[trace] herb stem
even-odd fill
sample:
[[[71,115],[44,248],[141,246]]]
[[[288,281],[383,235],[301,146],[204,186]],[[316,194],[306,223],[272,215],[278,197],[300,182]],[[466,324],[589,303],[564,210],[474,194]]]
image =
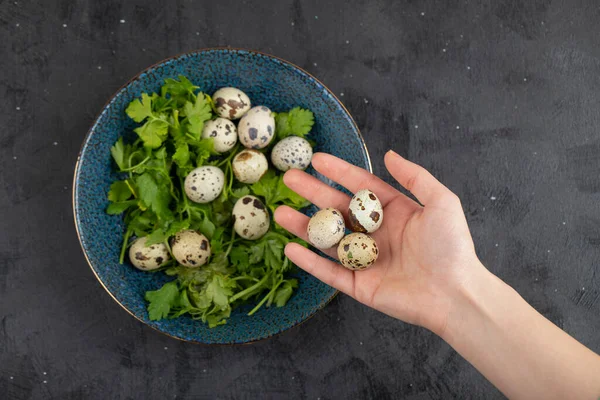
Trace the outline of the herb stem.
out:
[[[231,303],[243,297],[261,287],[267,280],[270,276],[270,274],[266,274],[264,277],[255,284],[242,291],[237,293],[230,298],[229,301]]]

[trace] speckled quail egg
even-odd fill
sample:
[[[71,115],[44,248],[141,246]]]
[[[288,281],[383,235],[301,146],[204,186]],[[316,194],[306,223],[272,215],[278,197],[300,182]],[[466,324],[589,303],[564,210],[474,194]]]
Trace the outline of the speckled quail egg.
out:
[[[333,247],[341,240],[344,235],[345,229],[345,225],[343,217],[340,211],[334,208],[325,208],[315,213],[309,221],[307,231],[309,241],[316,247],[320,249],[327,249]]]
[[[310,144],[306,139],[295,136],[290,136],[283,139],[274,146],[271,153],[271,161],[276,168],[284,172],[290,169],[299,169],[303,170],[307,168],[311,161],[313,152]]]
[[[371,233],[379,229],[383,221],[383,211],[381,203],[377,196],[371,191],[367,189],[362,189],[353,196],[350,202],[348,215],[350,228],[356,232]]]
[[[239,89],[231,87],[225,87],[218,90],[214,93],[212,98],[214,102],[216,111],[220,117],[234,120],[242,117],[251,107],[251,103],[249,97]]]
[[[153,244],[149,246],[146,246],[146,237],[143,237],[136,239],[130,247],[129,252],[129,258],[134,267],[144,271],[148,271],[157,269],[166,263],[170,258],[168,250],[165,244],[161,243]]]
[[[250,195],[248,195],[239,199],[235,204],[232,211],[234,223],[234,229],[238,235],[245,239],[251,240],[255,240],[263,236],[268,231],[270,223],[270,218],[265,206],[258,198]]]
[[[217,119],[208,121],[205,123],[202,134],[202,138],[213,138],[214,142],[214,148],[216,152],[221,153],[227,152],[233,148],[237,142],[237,130],[233,122],[224,118],[217,118]]]
[[[171,247],[173,255],[179,264],[189,267],[198,267],[207,263],[211,255],[211,250],[210,243],[206,236],[193,230],[184,230],[177,233],[171,240]]]
[[[269,145],[274,137],[275,127],[275,121],[270,109],[264,106],[257,106],[252,108],[243,116],[238,125],[238,134],[240,142],[247,148],[261,149]]]
[[[224,185],[224,173],[220,168],[213,166],[203,166],[193,170],[186,176],[184,186],[187,197],[192,201],[198,203],[207,203],[212,201],[220,195]]]
[[[232,167],[236,178],[242,183],[251,184],[259,181],[262,176],[268,171],[268,162],[264,154],[259,151],[251,149],[245,149],[235,156],[232,162]]]
[[[343,238],[338,245],[337,252],[340,263],[346,268],[352,270],[363,270],[373,265],[378,257],[379,251],[376,242],[369,235],[362,233],[352,233]]]

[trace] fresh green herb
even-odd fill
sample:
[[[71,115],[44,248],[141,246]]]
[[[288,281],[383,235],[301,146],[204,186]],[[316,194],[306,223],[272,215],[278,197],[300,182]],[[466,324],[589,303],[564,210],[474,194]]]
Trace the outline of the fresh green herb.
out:
[[[201,135],[205,123],[213,117],[212,99],[186,78],[180,75],[177,79],[166,79],[159,94],[143,94],[128,105],[125,113],[140,126],[133,129],[138,138],[129,144],[120,137],[110,150],[122,179],[113,182],[107,195],[109,202],[106,212],[112,215],[124,214],[125,229],[120,258],[122,264],[130,241],[136,237],[146,237],[146,245],[164,243],[169,248],[169,239],[182,230],[193,229],[205,235],[210,241],[212,256],[209,264],[196,268],[177,265],[174,260],[162,268],[167,275],[176,278],[157,289],[146,293],[150,320],[175,318],[186,314],[213,327],[224,324],[234,308],[246,303],[254,304],[248,315],[256,313],[261,307],[284,306],[291,297],[299,282],[289,275],[295,268],[282,250],[291,241],[307,245],[273,223],[269,232],[258,240],[250,241],[236,237],[232,225],[231,211],[235,202],[246,195],[253,194],[261,198],[272,212],[278,205],[287,205],[297,209],[307,206],[308,202],[284,185],[281,172],[270,170],[259,182],[248,186],[235,181],[231,162],[241,147],[237,146],[228,153],[219,155],[214,149],[213,139],[203,139]],[[197,204],[188,199],[183,188],[185,177],[194,169],[203,165],[213,165],[222,169],[225,175],[225,184],[221,195],[210,204]],[[298,107],[276,115],[276,132],[278,140],[291,135],[307,136],[314,122],[313,113]]]
[[[296,107],[286,113],[287,112],[278,113],[275,118],[276,120],[276,133],[279,140],[292,135],[304,137],[310,132],[314,123],[314,115],[311,111],[298,107]]]

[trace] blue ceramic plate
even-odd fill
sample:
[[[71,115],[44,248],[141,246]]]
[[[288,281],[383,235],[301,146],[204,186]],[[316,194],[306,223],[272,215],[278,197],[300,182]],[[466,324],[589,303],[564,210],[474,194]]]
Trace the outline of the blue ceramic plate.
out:
[[[144,298],[145,291],[158,289],[171,278],[162,273],[148,273],[139,271],[128,265],[120,265],[118,261],[124,225],[120,217],[106,215],[107,195],[111,182],[116,179],[111,162],[110,148],[120,135],[130,136],[135,124],[124,114],[128,103],[145,92],[157,92],[165,79],[185,75],[204,92],[211,94],[220,87],[233,86],[246,92],[254,105],[265,105],[277,112],[286,111],[297,105],[314,111],[316,122],[313,129],[313,136],[317,143],[315,150],[332,154],[370,171],[371,167],[366,147],[355,123],[340,101],[320,82],[305,71],[287,61],[254,51],[219,48],[194,52],[168,59],[141,72],[116,93],[101,112],[84,140],[75,170],[73,201],[76,227],[84,253],[94,273],[102,285],[121,306],[140,321],[155,329],[178,339],[207,344],[221,344],[244,343],[270,337],[298,324],[313,315],[335,296],[337,291],[303,272],[298,272],[299,287],[285,307],[262,308],[253,317],[248,317],[244,308],[235,310],[227,324],[211,329],[201,322],[185,317],[169,320],[149,321]]]

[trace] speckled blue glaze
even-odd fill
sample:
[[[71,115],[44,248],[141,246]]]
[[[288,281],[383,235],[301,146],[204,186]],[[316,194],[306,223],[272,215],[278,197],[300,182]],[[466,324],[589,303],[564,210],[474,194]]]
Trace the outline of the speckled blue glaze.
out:
[[[172,320],[149,321],[143,294],[173,279],[162,273],[141,272],[128,265],[119,265],[118,260],[124,225],[120,216],[108,216],[105,212],[108,203],[106,197],[110,184],[116,177],[112,169],[110,148],[120,135],[130,136],[134,124],[123,112],[129,103],[144,92],[157,92],[165,79],[184,75],[210,95],[220,87],[229,86],[237,87],[247,93],[254,105],[265,105],[275,111],[286,111],[297,105],[312,110],[316,121],[312,134],[318,143],[315,150],[333,154],[361,167],[371,170],[368,153],[355,123],[340,102],[325,86],[306,72],[283,60],[254,51],[225,49],[209,49],[171,58],[147,69],[133,79],[118,92],[103,109],[84,141],[75,171],[73,201],[76,225],[83,250],[95,275],[116,301],[135,317],[149,326],[175,338],[206,344],[223,344],[244,343],[266,338],[283,331],[307,319],[328,303],[336,294],[335,290],[303,272],[298,272],[299,288],[284,308],[263,308],[252,317],[246,316],[244,308],[235,310],[226,325],[211,329],[201,322],[185,317]],[[313,171],[309,170],[314,175],[336,187]],[[306,211],[308,215],[314,212],[313,208]]]

